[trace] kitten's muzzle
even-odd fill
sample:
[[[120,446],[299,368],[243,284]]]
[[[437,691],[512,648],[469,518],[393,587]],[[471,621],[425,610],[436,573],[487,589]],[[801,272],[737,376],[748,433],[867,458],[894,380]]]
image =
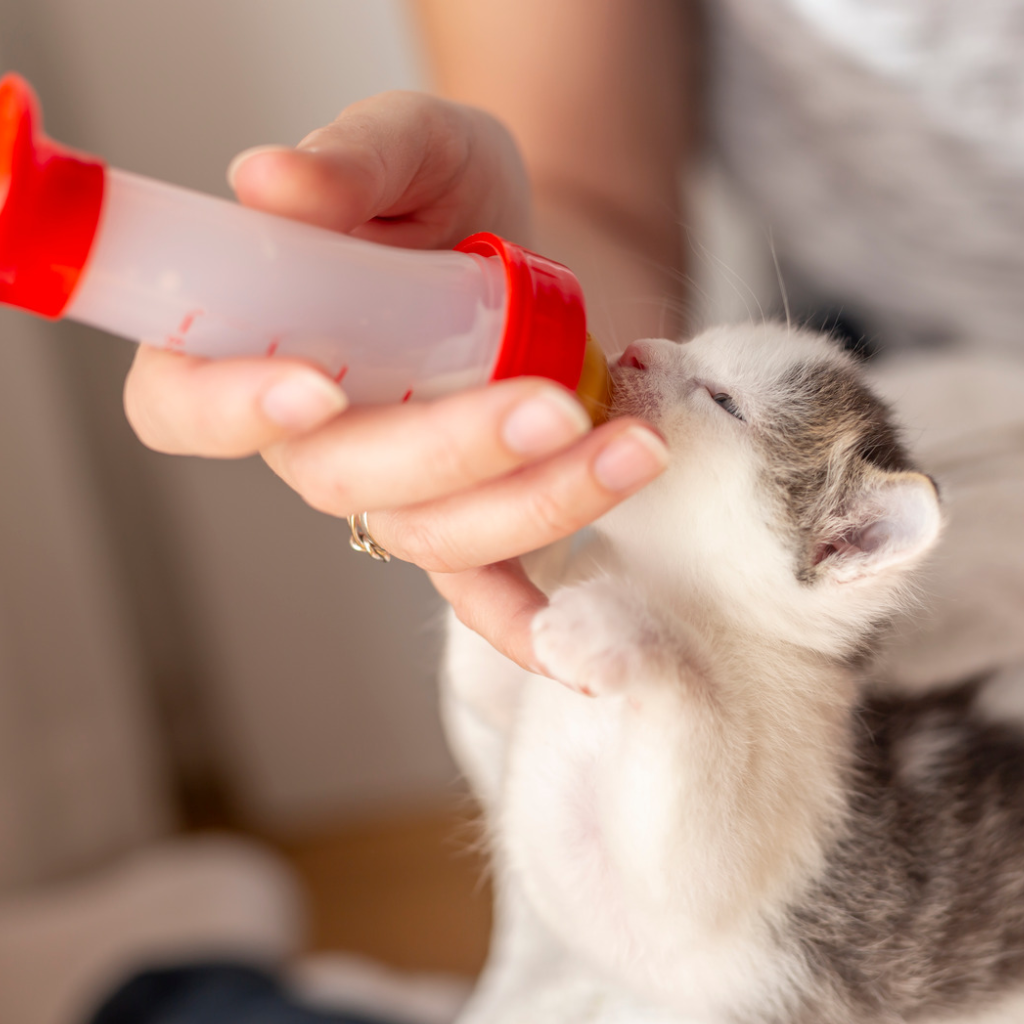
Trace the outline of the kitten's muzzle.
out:
[[[629,368],[643,371],[648,368],[648,359],[642,344],[638,343],[632,343],[626,348],[617,361],[616,366]]]
[[[612,384],[612,415],[634,415],[653,423],[659,415],[663,397],[657,375],[650,372],[652,362],[649,352],[642,342],[630,344],[610,368]]]

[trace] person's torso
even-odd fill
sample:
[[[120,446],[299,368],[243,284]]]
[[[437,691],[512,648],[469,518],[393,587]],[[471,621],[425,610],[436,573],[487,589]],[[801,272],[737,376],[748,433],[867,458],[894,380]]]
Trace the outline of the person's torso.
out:
[[[716,143],[730,171],[770,229],[786,270],[820,303],[846,307],[890,343],[956,344],[1021,350],[1024,327],[1024,0],[717,0],[711,6],[715,51],[713,115]]]

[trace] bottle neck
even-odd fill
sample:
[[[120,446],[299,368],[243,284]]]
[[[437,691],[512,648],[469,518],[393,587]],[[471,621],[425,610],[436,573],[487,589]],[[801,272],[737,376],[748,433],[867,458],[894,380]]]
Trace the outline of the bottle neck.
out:
[[[607,360],[601,347],[593,337],[588,333],[581,377],[576,390],[577,395],[595,426],[605,422],[609,417],[612,395],[612,386]]]

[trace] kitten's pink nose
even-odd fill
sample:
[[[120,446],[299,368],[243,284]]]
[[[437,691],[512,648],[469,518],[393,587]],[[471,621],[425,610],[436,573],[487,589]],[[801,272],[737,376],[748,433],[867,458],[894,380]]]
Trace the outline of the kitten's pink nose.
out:
[[[648,366],[645,356],[643,346],[637,343],[632,343],[627,348],[620,356],[618,360],[618,365],[622,367],[627,367],[642,370],[646,370]]]

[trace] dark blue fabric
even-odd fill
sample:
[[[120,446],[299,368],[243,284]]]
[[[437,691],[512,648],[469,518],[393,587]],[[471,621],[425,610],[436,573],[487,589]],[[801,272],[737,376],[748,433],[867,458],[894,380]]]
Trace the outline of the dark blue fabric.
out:
[[[138,974],[116,992],[89,1020],[88,1024],[387,1024],[364,1016],[327,1013],[309,1009],[298,1004],[273,976],[255,967],[237,964],[208,964],[149,970]]]

